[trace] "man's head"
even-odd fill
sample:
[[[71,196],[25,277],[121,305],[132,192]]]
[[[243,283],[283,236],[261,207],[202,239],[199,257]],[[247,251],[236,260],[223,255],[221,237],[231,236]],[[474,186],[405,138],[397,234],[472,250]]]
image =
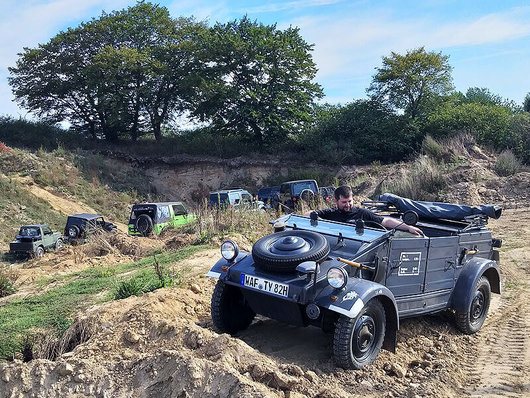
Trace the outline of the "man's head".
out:
[[[335,199],[337,208],[341,211],[347,212],[351,210],[353,206],[353,202],[352,191],[350,187],[346,185],[342,185],[337,188],[334,192]]]

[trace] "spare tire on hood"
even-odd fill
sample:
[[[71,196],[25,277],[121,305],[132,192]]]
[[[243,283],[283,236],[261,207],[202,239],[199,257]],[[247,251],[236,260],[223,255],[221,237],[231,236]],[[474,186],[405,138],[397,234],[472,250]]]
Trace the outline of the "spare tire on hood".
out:
[[[315,232],[298,230],[287,230],[262,237],[253,245],[252,252],[252,256],[256,267],[269,272],[273,272],[286,273],[295,271],[297,265],[305,261],[314,261],[319,262],[325,259],[329,255],[330,247],[328,242],[325,237]]]

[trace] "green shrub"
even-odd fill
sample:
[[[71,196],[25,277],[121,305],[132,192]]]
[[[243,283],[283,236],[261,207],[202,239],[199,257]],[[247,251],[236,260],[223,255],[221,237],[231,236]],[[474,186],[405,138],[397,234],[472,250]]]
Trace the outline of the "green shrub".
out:
[[[126,281],[122,281],[117,287],[114,297],[116,299],[124,299],[134,295],[138,296],[144,293],[144,286],[142,282],[139,278],[133,278]]]
[[[521,169],[522,165],[520,161],[515,156],[511,150],[505,150],[499,154],[494,165],[494,169],[496,173],[500,176],[510,176],[515,174]]]

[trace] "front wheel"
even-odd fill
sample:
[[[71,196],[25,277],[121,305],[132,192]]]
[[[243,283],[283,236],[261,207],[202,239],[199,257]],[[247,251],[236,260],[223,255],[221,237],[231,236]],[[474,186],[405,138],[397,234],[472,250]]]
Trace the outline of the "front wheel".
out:
[[[336,364],[341,367],[347,369],[360,369],[370,364],[376,359],[381,349],[384,340],[386,324],[385,310],[379,300],[371,299],[354,319],[342,316],[338,319],[335,329],[333,344],[333,353]]]
[[[40,246],[35,249],[34,256],[36,258],[41,258],[44,254],[44,248],[41,246]]]
[[[467,309],[463,311],[455,311],[455,317],[456,325],[459,330],[466,334],[472,334],[477,332],[482,326],[487,316],[489,308],[491,296],[491,290],[489,280],[483,275],[478,281],[473,290],[471,290],[469,304]]]
[[[55,248],[54,246],[55,251],[58,251],[62,249],[64,245],[63,246],[63,242],[62,239],[58,239],[55,244]]]
[[[255,313],[246,302],[242,293],[238,288],[224,283],[220,279],[217,283],[212,296],[211,305],[211,313],[213,324],[219,331],[234,334],[239,331],[247,329],[256,315]]]

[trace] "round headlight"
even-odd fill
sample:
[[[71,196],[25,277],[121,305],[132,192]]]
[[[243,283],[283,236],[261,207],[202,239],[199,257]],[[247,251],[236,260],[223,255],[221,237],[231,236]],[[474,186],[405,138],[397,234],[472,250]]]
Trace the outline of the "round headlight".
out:
[[[232,241],[229,240],[222,243],[221,248],[221,253],[222,257],[228,261],[231,261],[235,259],[239,253],[239,249],[237,245],[237,244]]]
[[[337,268],[333,267],[328,270],[327,274],[327,278],[328,282],[332,287],[337,289],[341,289],[346,285],[348,278],[348,276],[346,272],[343,268]]]

